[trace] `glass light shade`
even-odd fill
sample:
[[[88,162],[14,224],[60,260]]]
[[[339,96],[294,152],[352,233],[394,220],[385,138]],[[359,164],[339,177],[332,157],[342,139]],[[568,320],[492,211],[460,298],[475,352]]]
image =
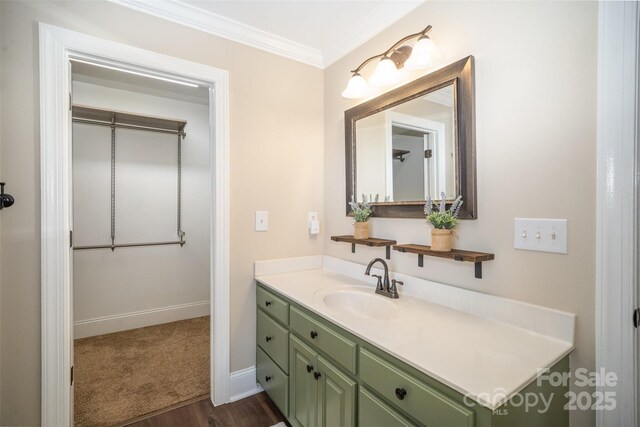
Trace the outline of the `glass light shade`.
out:
[[[399,82],[402,78],[402,74],[400,72],[396,67],[395,63],[389,58],[385,57],[378,63],[375,70],[373,74],[369,80],[369,84],[373,86],[379,87],[392,85]]]
[[[342,97],[350,99],[355,99],[364,98],[370,96],[373,92],[363,77],[359,73],[354,73],[350,79],[345,90],[342,93]]]
[[[432,64],[435,51],[435,45],[431,39],[427,36],[422,36],[415,44],[413,47],[412,53],[404,65],[405,68],[411,70],[418,70],[426,68]]]

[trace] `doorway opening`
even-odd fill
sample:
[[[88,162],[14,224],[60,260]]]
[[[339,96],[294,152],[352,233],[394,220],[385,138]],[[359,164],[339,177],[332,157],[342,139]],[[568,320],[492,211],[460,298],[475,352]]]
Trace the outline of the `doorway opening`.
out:
[[[211,67],[40,23],[40,117],[42,198],[41,202],[42,276],[42,425],[73,426],[73,342],[75,325],[73,311],[73,267],[72,226],[73,222],[72,81],[71,61],[82,61],[158,78],[191,83],[208,89],[208,150],[206,158],[212,166],[205,172],[211,196],[208,221],[210,262],[208,287],[210,298],[210,367],[211,401],[216,405],[229,402],[229,243],[228,118],[228,72]],[[120,233],[121,238],[137,238],[127,243],[157,243],[156,237]],[[111,253],[111,245],[126,244],[125,240],[111,244],[109,235],[108,249],[100,249],[103,255],[136,249],[141,247],[117,247]],[[169,190],[171,204],[175,210],[177,193]],[[171,240],[180,239],[175,230],[173,226]],[[117,323],[117,317],[102,316]],[[163,311],[151,308],[151,314]],[[121,218],[116,207],[116,221]],[[129,232],[143,230],[132,227]],[[193,240],[187,240],[184,247],[191,244]],[[176,149],[177,139],[171,148]],[[105,246],[101,241],[96,246]]]
[[[72,262],[74,359],[74,424],[79,425],[113,425],[210,394],[210,236],[211,198],[209,146],[209,89],[198,85],[158,79],[72,59],[72,210],[73,252]]]
[[[455,194],[455,176],[454,147],[451,130],[447,128],[445,122],[427,119],[393,111],[386,114],[387,119],[386,128],[386,196],[385,201],[409,201],[424,200],[428,198],[439,200],[441,194],[450,195]]]

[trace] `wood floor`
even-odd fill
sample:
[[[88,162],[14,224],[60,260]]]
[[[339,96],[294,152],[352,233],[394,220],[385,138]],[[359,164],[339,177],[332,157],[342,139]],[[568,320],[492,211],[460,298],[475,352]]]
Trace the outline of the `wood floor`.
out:
[[[281,421],[286,421],[282,414],[264,392],[243,399],[229,404],[214,407],[208,397],[151,417],[136,421],[126,425],[130,427],[173,427],[177,426],[186,427],[269,427]]]

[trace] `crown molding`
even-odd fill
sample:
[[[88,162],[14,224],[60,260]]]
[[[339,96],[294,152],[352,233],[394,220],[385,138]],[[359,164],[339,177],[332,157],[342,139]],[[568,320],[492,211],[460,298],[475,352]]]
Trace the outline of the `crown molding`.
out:
[[[323,51],[205,10],[178,0],[151,1],[147,0],[109,0],[110,2],[211,34],[297,61],[322,69],[332,64],[421,5],[426,0],[397,1],[384,3],[366,13],[347,30],[329,50]]]
[[[259,29],[191,5],[178,0],[166,1],[124,0],[108,0],[114,3],[123,6],[211,34],[262,50],[323,69],[322,51]]]
[[[375,36],[414,10],[427,0],[411,0],[409,1],[401,1],[387,2],[380,5],[363,15],[363,17],[353,24],[334,44],[334,48],[328,51],[323,52],[323,67],[325,68],[331,65]]]

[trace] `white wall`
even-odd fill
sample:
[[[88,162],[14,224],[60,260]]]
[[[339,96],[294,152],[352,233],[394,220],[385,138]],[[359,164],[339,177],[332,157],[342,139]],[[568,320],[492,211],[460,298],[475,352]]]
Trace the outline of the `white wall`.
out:
[[[390,269],[455,286],[577,313],[576,349],[571,356],[571,367],[594,370],[595,286],[596,95],[598,2],[462,2],[428,2],[325,70],[325,254],[363,263],[384,253],[380,249],[363,247],[351,255],[350,246],[330,241],[330,235],[350,234],[354,221],[345,215],[345,176],[337,172],[344,166],[344,111],[358,103],[339,96],[350,76],[349,71],[364,59],[382,51],[404,36],[429,24],[433,26],[432,36],[444,55],[442,66],[472,54],[476,60],[478,220],[462,222],[454,245],[459,248],[495,253],[495,260],[483,264],[483,280],[474,279],[472,264],[425,257],[424,268],[418,268],[416,256],[392,252]],[[567,218],[569,225],[568,255],[513,250],[513,217]],[[422,220],[373,218],[371,236],[396,239],[400,243],[429,244],[429,227]],[[592,411],[571,411],[571,424],[575,427],[593,426],[596,420]]]
[[[154,116],[187,120],[186,136],[182,145],[182,230],[186,233],[184,246],[162,246],[74,251],[74,312],[75,334],[77,338],[205,315],[209,313],[210,225],[210,179],[208,106],[201,104],[75,81],[73,85],[73,103]],[[177,137],[173,135],[124,129],[116,129],[116,243],[177,241]],[[73,123],[74,246],[110,244],[110,210],[111,130],[107,127]]]

